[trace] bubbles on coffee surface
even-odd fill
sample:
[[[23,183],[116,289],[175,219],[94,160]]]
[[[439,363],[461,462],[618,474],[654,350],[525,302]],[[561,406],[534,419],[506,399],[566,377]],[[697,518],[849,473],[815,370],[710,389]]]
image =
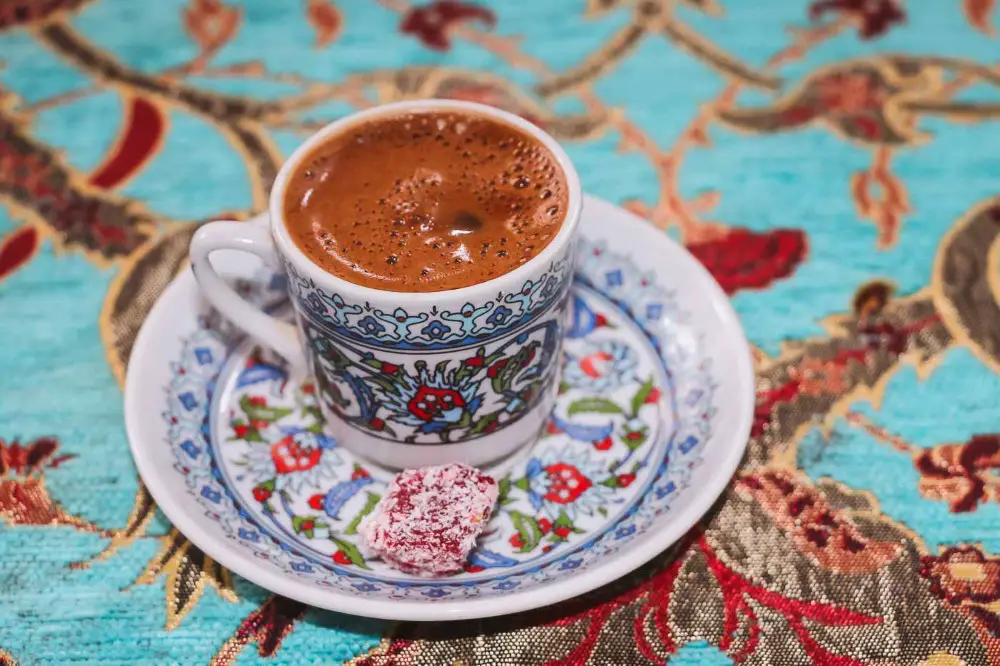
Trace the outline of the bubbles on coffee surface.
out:
[[[404,291],[434,291],[476,284],[501,275],[536,256],[552,239],[563,222],[568,196],[564,176],[551,152],[514,127],[476,115],[428,112],[374,120],[321,145],[306,159],[290,183],[285,209],[286,222],[297,243],[323,268],[347,280],[372,287]]]

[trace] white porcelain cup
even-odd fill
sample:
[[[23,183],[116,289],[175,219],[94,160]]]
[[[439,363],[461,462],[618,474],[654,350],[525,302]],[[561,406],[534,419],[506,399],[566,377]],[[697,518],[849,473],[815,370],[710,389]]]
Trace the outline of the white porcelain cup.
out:
[[[270,196],[268,226],[224,221],[205,224],[193,237],[190,252],[193,270],[206,297],[223,315],[297,366],[308,368],[316,380],[316,395],[329,429],[340,445],[383,466],[403,468],[459,462],[482,466],[502,459],[536,438],[554,405],[568,295],[573,275],[574,245],[583,204],[579,179],[567,155],[553,138],[526,120],[488,106],[458,101],[427,100],[392,104],[360,112],[326,126],[297,149],[278,174]],[[514,126],[552,152],[568,183],[568,211],[556,236],[538,255],[506,274],[472,286],[438,292],[395,292],[364,287],[330,274],[303,254],[290,236],[282,216],[287,187],[295,166],[326,140],[379,117],[435,110],[475,114]],[[274,317],[242,299],[212,268],[209,255],[219,249],[244,250],[284,269],[295,314],[295,324]]]

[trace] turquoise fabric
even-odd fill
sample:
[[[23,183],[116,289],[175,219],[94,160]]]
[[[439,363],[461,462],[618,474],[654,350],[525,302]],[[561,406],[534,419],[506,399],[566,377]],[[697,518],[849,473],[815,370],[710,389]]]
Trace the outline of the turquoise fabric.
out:
[[[136,267],[147,246],[101,240],[85,208],[47,210],[23,179],[54,160],[71,179],[69,190],[121,202],[148,216],[152,244],[216,215],[246,217],[261,208],[264,181],[223,123],[152,94],[150,102],[164,123],[160,144],[130,155],[125,175],[102,187],[91,182],[114,155],[141,87],[111,81],[52,45],[52,30],[70,32],[103,57],[169,84],[171,76],[207,93],[283,103],[313,84],[338,84],[365,73],[420,67],[458,68],[468,92],[544,120],[597,113],[596,128],[584,137],[560,134],[590,194],[661,210],[660,227],[690,247],[728,288],[762,368],[804,340],[830,336],[830,318],[850,313],[858,288],[877,279],[893,283],[895,299],[915,298],[931,285],[942,240],[975,206],[996,195],[1000,165],[995,122],[999,85],[985,73],[999,53],[982,2],[908,2],[904,18],[867,39],[858,35],[866,20],[855,2],[725,2],[721,17],[702,10],[712,2],[653,2],[755,71],[791,42],[788,30],[815,27],[808,9],[830,4],[818,23],[843,23],[832,38],[814,40],[774,71],[783,79],[779,92],[742,87],[734,99],[740,108],[770,107],[805,90],[820,115],[805,128],[773,127],[763,132],[709,118],[704,142],[684,138],[700,108],[718,98],[729,82],[716,66],[657,34],[648,35],[620,62],[580,90],[540,102],[532,87],[549,75],[572,70],[632,20],[631,2],[608,2],[565,0],[539,2],[419,3],[445,12],[450,5],[487,8],[496,25],[474,13],[452,25],[447,49],[400,27],[417,8],[400,1],[174,0],[65,0],[49,10],[27,0],[5,0],[0,5],[0,237],[9,251],[0,254],[0,437],[7,455],[0,478],[0,651],[16,664],[341,663],[374,650],[392,628],[386,623],[309,610],[270,653],[253,639],[225,646],[270,594],[238,578],[224,595],[206,578],[192,577],[201,592],[196,602],[170,611],[168,572],[141,576],[172,536],[160,515],[113,553],[92,562],[125,528],[141,486],[125,438],[119,376],[125,357],[114,343],[129,338],[127,317],[142,315],[147,302],[109,319],[109,296],[123,280],[154,296],[164,285],[149,265]],[[978,333],[1000,325],[984,300],[979,330],[944,322],[955,342],[918,368],[906,363],[870,392],[845,379],[840,390],[851,399],[801,430],[750,463],[800,469],[811,480],[829,479],[876,498],[876,515],[911,532],[914,551],[929,558],[963,544],[982,553],[990,582],[1000,551],[1000,509],[993,494],[966,511],[924,494],[915,460],[857,424],[865,422],[924,450],[1000,431],[1000,366]],[[808,87],[825,68],[892,53],[957,58],[934,75],[968,77],[955,99],[977,107],[961,117],[921,111],[914,118],[926,141],[844,140],[831,121],[863,112]],[[302,111],[263,119],[258,125],[277,154],[288,155],[313,126],[379,100],[387,88],[369,86],[360,98],[326,92]],[[712,633],[684,635],[675,651],[663,646],[657,658],[675,664],[768,663],[768,652],[741,653]],[[881,151],[889,157],[887,185],[903,187],[906,205],[863,216],[851,178],[869,170]],[[880,642],[859,638],[852,663],[886,663],[891,656],[961,655],[998,660],[989,644],[943,638],[934,650],[906,653],[906,638],[879,654]],[[981,627],[1000,597],[1000,587],[926,611],[925,622]],[[13,464],[12,446],[56,439],[59,447],[34,471]],[[456,663],[506,664],[458,639],[445,653]],[[913,587],[930,599],[956,581],[936,582],[912,566]],[[659,194],[670,186],[696,221],[689,228]],[[809,249],[784,252],[769,233],[784,228]],[[212,46],[218,16],[237,16],[236,32]],[[787,663],[829,663],[795,642]],[[428,642],[421,648],[397,663],[435,663]],[[622,117],[643,133],[644,144],[623,142]],[[68,220],[88,230],[89,248],[60,225]],[[738,229],[775,245],[763,249],[730,235]],[[28,243],[31,228],[38,250],[16,258],[13,242]],[[19,172],[8,159],[14,154],[38,157]],[[1000,269],[994,262],[978,268],[994,286]],[[492,73],[504,84],[483,93],[483,73]],[[837,391],[837,379],[820,371],[821,390]],[[991,485],[1000,462],[984,462],[980,468]],[[206,73],[182,71],[205,53]],[[14,492],[37,491],[41,471],[45,492],[26,499]],[[676,158],[676,179],[657,160]],[[17,132],[35,142],[30,150],[12,140]],[[893,218],[899,237],[882,240]],[[602,640],[626,630],[609,624]],[[176,249],[164,262],[183,262]],[[886,193],[871,185],[874,200]]]

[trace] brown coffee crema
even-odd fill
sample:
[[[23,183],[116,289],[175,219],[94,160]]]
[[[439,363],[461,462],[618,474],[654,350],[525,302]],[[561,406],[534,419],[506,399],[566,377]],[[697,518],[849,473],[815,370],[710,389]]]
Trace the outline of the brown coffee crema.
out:
[[[474,285],[510,272],[542,251],[559,231],[568,210],[567,179],[553,154],[535,139],[507,123],[473,113],[427,111],[377,118],[350,128],[318,145],[295,168],[288,183],[283,210],[287,229],[300,249],[327,272],[356,284],[379,289],[406,292],[433,292]]]

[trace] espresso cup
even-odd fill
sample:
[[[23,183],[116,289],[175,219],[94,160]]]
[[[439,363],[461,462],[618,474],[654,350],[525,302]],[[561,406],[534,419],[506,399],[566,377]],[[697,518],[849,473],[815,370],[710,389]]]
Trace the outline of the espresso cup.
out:
[[[555,400],[582,199],[581,185],[569,158],[553,138],[524,119],[485,105],[457,101],[429,100],[390,104],[361,112],[327,125],[296,150],[279,172],[270,195],[268,225],[218,221],[202,225],[191,242],[190,256],[195,276],[208,301],[236,325],[315,378],[316,395],[330,433],[344,448],[386,467],[403,468],[459,462],[483,466],[504,458],[537,438]],[[289,234],[283,216],[286,191],[295,166],[324,141],[382,116],[426,111],[463,112],[480,115],[515,127],[552,152],[563,172],[568,188],[568,209],[556,236],[538,254],[510,272],[472,286],[437,292],[395,292],[362,286],[330,274],[306,256]],[[222,249],[247,251],[284,270],[294,311],[294,325],[266,313],[237,294],[218,274],[209,261],[210,253]]]

